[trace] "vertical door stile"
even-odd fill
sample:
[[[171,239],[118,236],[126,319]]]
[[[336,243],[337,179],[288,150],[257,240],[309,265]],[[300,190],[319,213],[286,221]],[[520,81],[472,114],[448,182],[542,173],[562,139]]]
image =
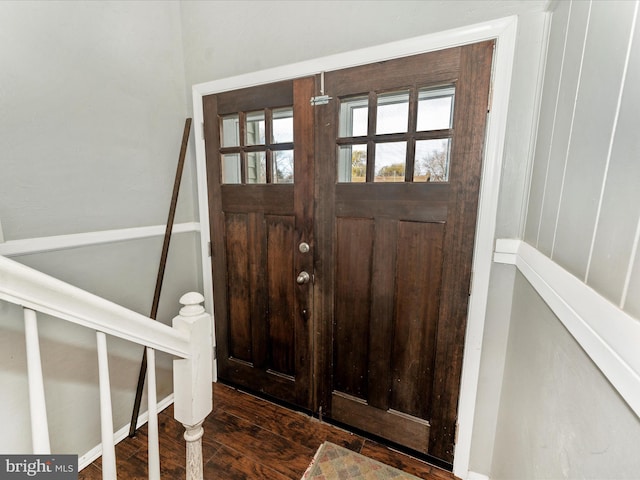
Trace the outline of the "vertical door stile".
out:
[[[204,134],[205,146],[207,177],[208,209],[210,215],[209,224],[211,244],[211,262],[214,305],[216,321],[216,352],[219,359],[223,359],[229,356],[229,323],[218,319],[228,317],[228,307],[225,290],[217,285],[225,285],[227,268],[226,251],[225,225],[225,214],[221,210],[221,180],[222,176],[221,167],[219,131],[220,127],[218,117],[218,104],[216,95],[207,95],[203,99]],[[218,360],[218,370],[222,366]]]
[[[309,100],[315,93],[315,78],[309,77],[294,82],[293,90],[294,126],[294,177],[296,185],[294,193],[294,211],[295,223],[293,252],[294,269],[292,281],[296,281],[298,275],[305,271],[312,277],[309,283],[295,285],[295,301],[296,309],[293,314],[297,318],[294,343],[296,347],[295,357],[296,369],[298,373],[298,384],[296,395],[299,404],[312,406],[313,388],[309,388],[313,361],[313,350],[311,340],[313,320],[313,305],[315,240],[313,230],[314,200],[313,191],[315,182],[314,177],[314,109]],[[299,247],[304,243],[310,246],[308,252]]]
[[[335,279],[335,271],[333,267],[334,243],[332,239],[334,232],[335,190],[337,174],[328,161],[334,154],[337,123],[339,100],[335,94],[335,86],[331,81],[331,76],[324,72],[323,77],[324,94],[330,95],[333,99],[326,104],[315,107],[315,169],[314,204],[315,266],[317,274],[314,289],[314,375],[316,379],[313,386],[316,390],[314,407],[324,415],[329,411],[331,404],[331,385],[333,356],[332,327],[334,312],[333,296]]]
[[[455,135],[452,147],[451,183],[453,200],[449,211],[444,242],[445,252],[439,320],[437,331],[434,372],[434,385],[432,426],[440,434],[431,436],[429,450],[434,456],[452,461],[455,447],[455,429],[467,311],[480,184],[480,180],[494,41],[489,41],[466,46],[461,50],[459,79],[456,83],[454,126]]]

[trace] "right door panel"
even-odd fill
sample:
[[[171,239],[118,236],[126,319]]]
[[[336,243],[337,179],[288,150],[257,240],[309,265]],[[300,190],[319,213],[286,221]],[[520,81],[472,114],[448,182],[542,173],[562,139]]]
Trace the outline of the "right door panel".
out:
[[[484,43],[338,71],[325,74],[325,91],[335,100],[316,109],[317,140],[316,235],[317,240],[315,306],[318,345],[316,369],[319,378],[318,403],[331,418],[418,451],[452,463],[459,388],[489,90],[493,42]]]

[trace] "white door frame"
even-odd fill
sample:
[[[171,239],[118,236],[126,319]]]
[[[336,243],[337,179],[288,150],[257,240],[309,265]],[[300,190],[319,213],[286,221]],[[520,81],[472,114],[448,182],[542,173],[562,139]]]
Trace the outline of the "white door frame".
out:
[[[206,95],[295,78],[422,53],[488,40],[496,38],[496,47],[493,61],[492,104],[488,120],[480,192],[478,217],[472,268],[473,276],[467,322],[458,412],[458,431],[452,472],[460,478],[468,478],[471,447],[485,317],[494,242],[508,105],[517,29],[517,16],[512,16],[450,30],[353,51],[199,84],[193,86],[193,104],[195,131],[196,166],[205,305],[208,311],[213,312],[211,264],[209,253],[209,218],[205,147],[203,133],[203,116],[202,97]]]

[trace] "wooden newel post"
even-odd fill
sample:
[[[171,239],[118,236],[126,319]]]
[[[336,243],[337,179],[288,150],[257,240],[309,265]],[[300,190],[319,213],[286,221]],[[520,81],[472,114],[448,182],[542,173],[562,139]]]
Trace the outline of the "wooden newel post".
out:
[[[203,480],[203,466],[202,443],[202,438],[204,434],[204,430],[202,427],[202,422],[192,426],[184,425],[186,430],[184,436],[186,443],[186,476],[187,480]]]
[[[192,354],[191,358],[174,360],[174,416],[186,429],[184,436],[186,441],[186,480],[203,480],[203,474],[202,437],[204,433],[202,424],[213,408],[212,391],[212,328],[210,315],[206,313],[202,305],[204,298],[200,293],[191,292],[182,296],[179,302],[183,305],[178,316],[173,319],[173,327],[189,334]]]

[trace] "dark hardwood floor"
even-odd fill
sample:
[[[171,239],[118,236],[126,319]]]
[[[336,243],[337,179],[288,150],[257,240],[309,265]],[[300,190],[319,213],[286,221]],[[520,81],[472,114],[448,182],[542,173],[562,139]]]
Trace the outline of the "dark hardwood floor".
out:
[[[456,478],[450,473],[371,441],[305,415],[217,383],[214,387],[214,411],[204,423],[203,451],[205,479],[226,480],[256,479],[275,480],[299,480],[311,461],[318,447],[325,441],[330,441],[427,480],[451,480]],[[185,429],[173,418],[173,410],[171,406],[159,414],[161,466],[162,477],[166,479],[185,478],[185,443],[182,436]],[[147,434],[144,426],[133,439],[125,439],[116,446],[119,479],[147,479]],[[79,480],[99,480],[101,476],[101,462],[99,458],[79,473]]]

